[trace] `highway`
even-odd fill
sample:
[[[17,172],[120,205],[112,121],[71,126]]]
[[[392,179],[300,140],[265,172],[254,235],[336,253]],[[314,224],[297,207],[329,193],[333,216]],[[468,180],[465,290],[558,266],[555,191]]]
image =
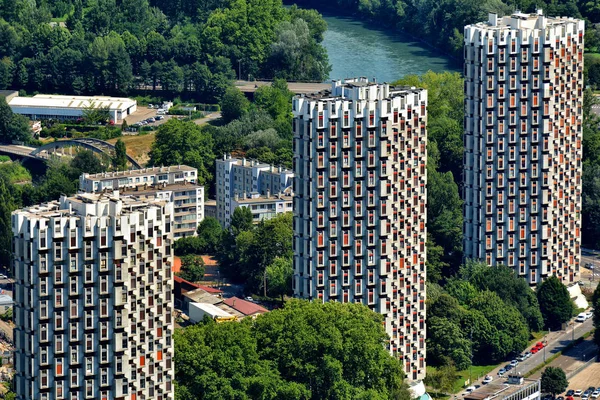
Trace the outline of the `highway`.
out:
[[[518,364],[517,367],[512,369],[510,373],[518,372],[524,375],[553,355],[564,349],[570,343],[575,339],[577,339],[594,328],[592,319],[588,319],[585,323],[576,323],[572,321],[570,325],[566,330],[562,331],[551,332],[542,339],[547,341],[547,345],[544,349],[528,358],[528,359]],[[510,359],[497,367],[489,373],[495,381],[503,379],[496,374],[500,369],[510,363]],[[482,385],[481,381],[483,380],[484,376],[480,377],[474,377],[471,385],[475,384]],[[466,393],[462,391],[457,396],[462,396]],[[525,351],[529,351],[532,347],[528,347]]]

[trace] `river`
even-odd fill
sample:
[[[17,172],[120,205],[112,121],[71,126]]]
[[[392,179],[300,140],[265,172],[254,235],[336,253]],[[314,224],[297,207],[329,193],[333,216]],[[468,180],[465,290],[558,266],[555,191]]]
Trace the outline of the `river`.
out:
[[[365,76],[370,79],[375,78],[379,81],[391,82],[410,74],[422,74],[430,70],[435,72],[450,71],[458,71],[456,63],[432,49],[406,35],[387,32],[351,18],[337,16],[321,11],[329,29],[325,32],[323,44],[327,51],[332,69],[330,73],[330,79],[340,79],[351,77]]]

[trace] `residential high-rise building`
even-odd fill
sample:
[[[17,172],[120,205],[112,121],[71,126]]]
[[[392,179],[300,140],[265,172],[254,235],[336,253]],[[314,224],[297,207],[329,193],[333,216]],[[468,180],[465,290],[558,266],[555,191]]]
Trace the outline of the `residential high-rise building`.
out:
[[[155,167],[133,170],[92,174],[82,174],[79,179],[80,183],[80,191],[91,193],[98,193],[117,190],[123,195],[133,195],[139,198],[166,200],[173,202],[175,215],[173,231],[175,239],[195,235],[198,225],[204,218],[204,187],[197,185],[198,179],[197,169],[184,165]]]
[[[464,253],[466,258],[479,259],[490,265],[502,264],[513,268],[532,285],[553,274],[567,282],[573,282],[579,274],[580,262],[582,136],[584,22],[570,18],[548,18],[540,11],[535,14],[518,13],[501,18],[490,13],[489,22],[465,26],[465,86],[464,221]]]
[[[295,296],[320,301],[361,302],[384,316],[386,331],[390,337],[389,350],[401,360],[408,378],[417,382],[425,377],[425,356],[426,202],[426,123],[427,91],[411,87],[397,87],[369,82],[366,78],[332,82],[332,89],[307,96],[298,96],[293,99],[294,165],[294,272],[293,287]]]
[[[18,400],[94,399],[109,400],[174,399],[174,377],[172,333],[174,329],[173,278],[171,270],[174,213],[172,203],[163,201],[140,201],[111,192],[102,194],[83,194],[12,212],[15,290],[14,322],[15,358],[15,388]]]
[[[242,206],[249,207],[252,212],[256,222],[273,217],[277,214],[291,210],[291,200],[290,195],[293,176],[293,172],[284,168],[261,163],[255,160],[240,159],[232,158],[231,155],[225,154],[223,159],[216,159],[216,174],[217,218],[223,227],[228,227],[231,222],[231,218],[235,209]]]

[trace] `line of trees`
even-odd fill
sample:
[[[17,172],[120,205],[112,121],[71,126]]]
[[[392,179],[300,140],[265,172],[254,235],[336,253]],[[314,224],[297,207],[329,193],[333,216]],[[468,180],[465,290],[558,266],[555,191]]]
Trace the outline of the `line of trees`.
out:
[[[330,70],[327,55],[321,43],[327,25],[316,11],[283,8],[281,0],[231,0],[193,1],[191,8],[187,1],[111,0],[63,0],[37,3],[26,0],[3,1],[0,6],[0,88],[15,88],[29,91],[58,92],[81,94],[128,94],[132,88],[162,89],[175,94],[182,93],[211,103],[221,98],[232,79],[254,77],[266,78],[281,77],[289,79],[325,80]]]

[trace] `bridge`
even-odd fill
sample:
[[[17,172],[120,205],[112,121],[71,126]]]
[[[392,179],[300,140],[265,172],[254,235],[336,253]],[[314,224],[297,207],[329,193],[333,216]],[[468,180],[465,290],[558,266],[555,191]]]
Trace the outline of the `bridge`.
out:
[[[287,82],[288,88],[291,91],[296,94],[306,94],[318,92],[327,89],[331,89],[331,83],[309,82]],[[243,81],[239,80],[235,82],[235,86],[243,92],[246,93],[254,93],[259,87],[271,85],[272,81]]]
[[[78,148],[84,148],[98,154],[113,157],[115,153],[115,145],[95,138],[79,138],[74,139],[59,140],[49,143],[37,148],[18,145],[0,145],[0,153],[21,157],[45,161],[57,154],[65,156],[64,149],[68,149],[71,156],[73,147]],[[133,158],[128,155],[126,156],[133,169],[142,169],[141,165],[136,162]]]

